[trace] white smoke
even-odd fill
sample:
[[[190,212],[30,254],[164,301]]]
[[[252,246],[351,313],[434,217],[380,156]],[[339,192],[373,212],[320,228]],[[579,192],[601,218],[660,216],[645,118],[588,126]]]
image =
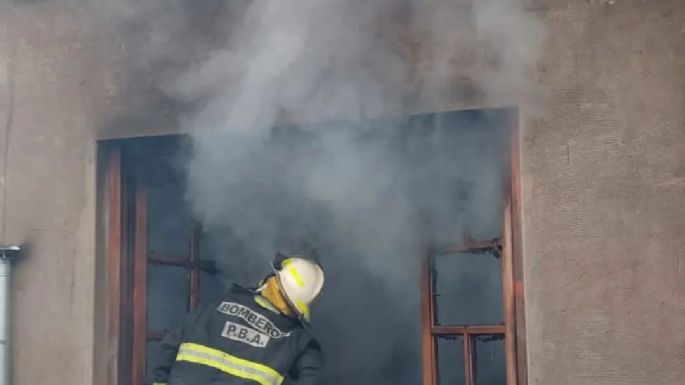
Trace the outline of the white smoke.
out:
[[[394,384],[419,383],[418,339],[418,269],[426,239],[458,239],[464,229],[485,237],[498,233],[500,204],[506,182],[506,132],[487,128],[502,123],[503,119],[444,117],[388,120],[419,110],[436,111],[458,105],[496,105],[529,103],[538,88],[533,75],[543,40],[542,24],[516,0],[433,1],[405,0],[256,0],[229,5],[213,2],[203,8],[190,1],[120,2],[128,25],[135,25],[142,34],[130,45],[130,59],[137,70],[146,69],[164,96],[194,107],[179,120],[193,141],[193,155],[188,168],[188,197],[199,220],[203,223],[210,248],[229,278],[248,284],[259,276],[274,252],[304,241],[319,248],[325,266],[339,274],[329,278],[318,318],[330,364],[326,383]]]

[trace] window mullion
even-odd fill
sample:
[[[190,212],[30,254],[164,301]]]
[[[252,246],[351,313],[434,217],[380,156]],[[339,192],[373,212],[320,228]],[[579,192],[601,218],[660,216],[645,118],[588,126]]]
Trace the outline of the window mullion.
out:
[[[504,335],[507,333],[506,326],[502,325],[469,325],[467,326],[436,326],[431,329],[431,333],[435,335],[452,335],[463,334],[467,333],[473,335],[496,334],[500,334]]]
[[[516,316],[515,311],[514,284],[513,279],[513,264],[511,222],[511,210],[510,202],[508,199],[503,209],[503,232],[502,255],[501,261],[502,267],[503,305],[505,327],[506,331],[505,336],[505,354],[507,385],[516,385],[517,381],[515,323]]]
[[[436,385],[437,363],[435,359],[435,338],[432,333],[433,319],[433,289],[430,259],[430,256],[427,256],[424,261],[420,279],[421,283],[422,299],[421,303],[422,317],[422,342],[423,378],[422,385]]]
[[[135,210],[133,264],[133,321],[132,366],[132,385],[143,385],[145,381],[147,330],[147,279],[148,247],[148,201],[147,192],[141,182],[137,182],[135,190]]]
[[[463,334],[464,351],[464,355],[465,381],[465,385],[474,385],[473,361],[472,354],[473,350],[471,338],[471,335],[467,333]]]
[[[199,226],[194,220],[191,226],[191,231],[189,253],[190,266],[189,277],[189,309],[192,311],[199,305],[199,255],[199,237],[200,235]]]

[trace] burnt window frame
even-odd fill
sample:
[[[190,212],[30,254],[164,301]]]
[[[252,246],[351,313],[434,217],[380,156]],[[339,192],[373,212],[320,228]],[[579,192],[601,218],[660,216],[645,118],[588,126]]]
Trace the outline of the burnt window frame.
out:
[[[142,294],[147,284],[147,262],[156,263],[183,264],[196,274],[189,273],[190,287],[190,308],[197,305],[199,270],[212,270],[211,266],[202,267],[198,258],[199,226],[193,226],[189,251],[191,257],[181,262],[177,257],[158,254],[147,260],[147,237],[142,236],[148,224],[146,210],[134,210],[147,205],[147,194],[131,175],[130,162],[137,157],[163,155],[177,152],[189,142],[186,134],[173,134],[132,139],[111,139],[98,141],[99,158],[102,163],[103,206],[100,210],[103,222],[105,296],[104,301],[104,331],[106,342],[103,367],[107,385],[143,385],[145,378],[146,341],[161,338],[160,330],[148,333],[146,322],[147,297]],[[508,193],[505,199],[501,242],[477,242],[467,239],[459,245],[452,245],[452,250],[466,251],[470,248],[500,247],[503,261],[503,294],[506,336],[514,337],[505,339],[507,385],[527,385],[527,373],[523,285],[523,259],[521,241],[520,143],[518,125],[514,124],[510,130],[510,173]],[[422,385],[437,385],[434,335],[444,332],[453,333],[456,329],[449,330],[433,325],[430,267],[430,253],[437,250],[429,246],[421,274]],[[461,334],[490,334],[491,329],[466,327]],[[516,110],[511,109],[514,123],[519,119]]]
[[[105,156],[106,209],[107,223],[106,239],[107,247],[107,333],[108,345],[107,384],[145,385],[146,381],[146,355],[148,342],[161,340],[166,330],[149,330],[147,323],[148,292],[148,265],[155,264],[179,267],[185,270],[188,281],[188,299],[187,310],[191,311],[198,307],[200,299],[200,272],[217,273],[214,262],[199,259],[199,247],[202,231],[198,221],[191,219],[188,224],[189,240],[187,255],[172,255],[148,249],[149,221],[148,191],[136,165],[152,158],[177,154],[184,150],[188,143],[187,136],[181,135],[160,136],[131,140],[112,140],[100,144]]]
[[[189,220],[186,230],[189,234],[187,249],[187,255],[173,255],[160,252],[148,247],[148,240],[150,232],[148,219],[149,213],[149,205],[148,193],[145,184],[133,176],[128,188],[134,197],[134,203],[131,208],[133,216],[132,257],[131,299],[132,313],[131,359],[131,385],[144,385],[146,378],[147,343],[151,341],[161,341],[165,334],[166,330],[152,330],[148,328],[147,316],[148,308],[148,266],[153,265],[173,266],[185,270],[188,286],[186,311],[190,312],[196,309],[200,302],[200,272],[216,273],[217,269],[213,261],[199,260],[199,247],[202,230],[198,221],[194,219]],[[144,159],[132,159],[137,162]]]
[[[502,213],[502,232],[500,238],[492,240],[474,240],[466,233],[460,241],[447,245],[429,245],[426,249],[421,276],[421,325],[422,363],[422,385],[438,385],[437,338],[441,336],[463,336],[463,344],[465,376],[465,385],[475,385],[472,337],[482,335],[503,335],[505,343],[506,385],[527,385],[527,376],[523,284],[523,267],[521,241],[520,160],[520,147],[518,125],[514,124],[510,130],[510,144],[509,153],[510,169],[507,192],[504,198]],[[495,250],[500,254],[502,276],[502,307],[504,321],[502,325],[474,325],[444,326],[436,324],[434,281],[434,255],[456,253],[473,253]]]

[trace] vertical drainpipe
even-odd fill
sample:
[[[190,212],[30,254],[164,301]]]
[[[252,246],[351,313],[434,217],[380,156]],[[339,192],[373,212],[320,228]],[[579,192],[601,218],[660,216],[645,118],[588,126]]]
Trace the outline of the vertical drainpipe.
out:
[[[14,246],[0,246],[0,385],[10,385],[10,361],[9,338],[10,306],[10,288],[11,266],[12,261],[18,257],[21,251],[21,247],[12,245]]]

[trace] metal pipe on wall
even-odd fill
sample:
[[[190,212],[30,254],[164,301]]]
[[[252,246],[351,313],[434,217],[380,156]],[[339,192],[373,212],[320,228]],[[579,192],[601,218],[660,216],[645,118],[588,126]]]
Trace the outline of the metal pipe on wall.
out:
[[[21,249],[19,246],[14,245],[10,246],[0,246],[0,385],[10,385],[10,361],[9,338],[10,308],[11,297],[10,296],[11,263],[19,256]]]

